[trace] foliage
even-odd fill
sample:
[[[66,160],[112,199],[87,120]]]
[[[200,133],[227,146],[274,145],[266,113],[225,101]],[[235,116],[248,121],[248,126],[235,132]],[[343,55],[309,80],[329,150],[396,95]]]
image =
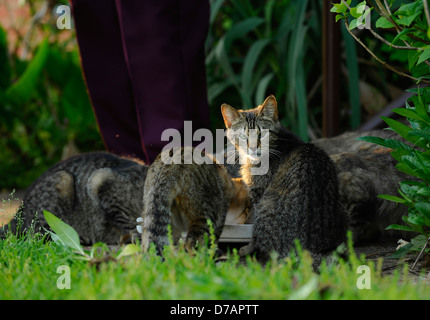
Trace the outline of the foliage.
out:
[[[376,59],[392,71],[419,82],[427,82],[426,79],[430,79],[430,41],[430,15],[427,1],[420,0],[404,2],[397,5],[397,1],[383,1],[375,0],[376,5],[370,8],[366,6],[366,0],[353,6],[351,0],[334,4],[332,11],[337,13],[336,20],[343,19],[351,35]],[[412,251],[419,251],[420,255],[430,251],[427,247],[430,234],[430,115],[429,107],[430,103],[430,88],[422,88],[407,90],[415,94],[408,101],[405,108],[399,108],[392,111],[408,120],[410,127],[394,119],[382,117],[392,130],[396,132],[410,144],[391,139],[383,139],[375,137],[365,137],[361,140],[375,143],[394,150],[391,155],[398,161],[397,169],[415,178],[411,181],[401,182],[399,192],[402,198],[391,195],[385,195],[379,196],[383,199],[399,203],[408,206],[408,215],[402,218],[406,225],[391,225],[388,229],[416,232],[420,234],[409,244],[397,253],[396,258]],[[379,40],[392,48],[407,59],[409,68],[408,74],[402,72],[382,61],[351,31],[357,27],[367,29]],[[382,29],[394,29],[396,33],[395,39],[389,40],[384,38],[374,31],[371,23],[364,22],[371,14],[373,8],[380,15],[375,23],[376,27]],[[352,20],[348,21],[352,16]]]
[[[87,260],[93,263],[99,263],[105,261],[114,260],[140,252],[140,247],[134,244],[130,244],[126,246],[121,250],[115,254],[110,250],[106,244],[102,243],[98,243],[93,245],[90,250],[85,250],[81,245],[78,233],[69,225],[64,222],[48,211],[44,211],[44,216],[48,224],[53,231],[49,232],[51,239],[57,243],[73,249],[76,253],[82,256],[82,259]]]
[[[401,197],[389,195],[382,195],[381,198],[408,206],[408,215],[402,218],[406,225],[392,225],[388,229],[416,232],[422,236],[414,240],[406,249],[422,250],[427,241],[422,241],[424,236],[424,240],[430,237],[430,113],[429,109],[430,101],[430,88],[425,88],[408,90],[415,94],[409,101],[405,108],[393,109],[394,112],[408,119],[410,126],[407,126],[395,120],[388,118],[383,118],[389,126],[410,144],[391,139],[383,139],[375,137],[364,137],[360,140],[371,142],[393,149],[392,155],[397,161],[397,169],[415,178],[411,181],[404,181],[400,183],[399,193]],[[401,250],[406,253],[408,250]],[[417,244],[421,244],[420,248]],[[426,248],[426,252],[430,251]]]
[[[219,117],[219,106],[224,102],[247,108],[253,108],[261,104],[267,95],[274,93],[285,109],[280,110],[282,122],[305,139],[308,140],[308,103],[307,99],[308,81],[317,81],[311,77],[311,71],[316,68],[320,69],[318,60],[304,58],[313,54],[320,55],[320,1],[293,1],[289,0],[258,2],[231,0],[232,1],[216,0],[212,2],[211,27],[207,45],[208,93],[210,104]]]
[[[13,187],[20,188],[27,187],[32,181],[54,163],[59,161],[66,146],[76,145],[79,150],[86,151],[103,148],[96,126],[95,120],[82,75],[77,47],[73,45],[74,39],[72,34],[65,38],[54,25],[47,23],[43,25],[35,25],[29,32],[40,31],[41,40],[26,41],[22,40],[22,46],[15,50],[8,48],[8,41],[6,31],[0,25],[0,111],[2,115],[0,119],[0,177],[0,189]],[[30,59],[22,57],[25,50],[29,51]]]
[[[322,88],[321,29],[321,0],[294,1],[290,0],[211,0],[210,28],[206,45],[207,53],[206,65],[212,129],[223,127],[219,106],[223,103],[250,108],[261,103],[268,94],[275,94],[279,101],[281,122],[306,140],[321,137],[322,119],[321,92]],[[2,115],[0,122],[0,174],[2,178],[0,188],[24,188],[49,167],[62,158],[62,151],[75,144],[81,152],[104,149],[98,131],[83,79],[74,30],[57,30],[55,23],[55,10],[49,8],[42,20],[34,20],[41,4],[55,5],[56,1],[29,0],[22,2],[32,10],[25,24],[31,27],[27,34],[18,36],[17,44],[13,44],[0,26],[0,108]],[[358,56],[355,43],[344,28],[344,46],[346,57],[340,61],[343,79],[341,83],[341,130],[356,129],[367,115],[360,108],[360,81],[365,81],[377,86],[380,94],[391,98],[386,87],[393,83],[402,88],[406,85],[390,78],[384,72],[369,70],[368,63]],[[384,44],[375,49],[389,51],[389,47]],[[408,63],[401,55],[401,65]],[[23,51],[28,53],[24,58]]]
[[[350,0],[342,1],[333,4],[332,12],[336,13],[336,20],[344,19],[345,23],[349,32],[357,41],[361,45],[378,61],[391,71],[415,81],[429,83],[426,79],[430,79],[430,38],[430,14],[427,1],[420,0],[410,1],[398,1],[394,0],[384,1],[383,5],[380,0],[358,2]],[[409,73],[405,73],[392,66],[388,63],[383,61],[364,43],[351,31],[357,28],[367,30],[382,44],[388,45],[396,53],[396,59],[408,61]],[[386,33],[381,36],[381,30],[394,30],[395,36]],[[377,20],[372,24],[372,11]],[[378,29],[379,33],[375,31],[375,27]]]

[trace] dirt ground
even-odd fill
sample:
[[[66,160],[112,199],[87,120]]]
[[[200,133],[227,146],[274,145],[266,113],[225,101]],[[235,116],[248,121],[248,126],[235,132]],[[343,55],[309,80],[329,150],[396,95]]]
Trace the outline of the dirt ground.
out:
[[[405,262],[412,266],[416,258],[416,255],[411,255],[402,260],[394,259],[388,259],[396,250],[398,244],[393,241],[385,241],[364,246],[356,247],[355,249],[357,256],[365,255],[368,261],[373,261],[377,266],[378,260],[382,258],[382,274],[389,276],[396,270],[402,270]],[[2,191],[0,194],[0,226],[8,223],[18,209],[24,195],[24,191],[17,191],[12,194],[12,191]],[[409,270],[409,281],[416,282],[421,279],[429,283],[430,285],[430,262],[428,258],[419,262],[414,270]],[[420,270],[428,270],[423,274]]]
[[[13,217],[21,203],[21,201],[24,195],[24,191],[17,191],[9,190],[11,191],[4,190],[0,192],[0,226],[7,224],[12,217]]]

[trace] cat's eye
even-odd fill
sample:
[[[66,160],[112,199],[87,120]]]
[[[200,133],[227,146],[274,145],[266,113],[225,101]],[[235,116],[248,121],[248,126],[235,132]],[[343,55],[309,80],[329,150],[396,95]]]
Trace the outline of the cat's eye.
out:
[[[239,138],[242,140],[247,140],[248,139],[247,135],[241,133],[240,135],[239,133]]]

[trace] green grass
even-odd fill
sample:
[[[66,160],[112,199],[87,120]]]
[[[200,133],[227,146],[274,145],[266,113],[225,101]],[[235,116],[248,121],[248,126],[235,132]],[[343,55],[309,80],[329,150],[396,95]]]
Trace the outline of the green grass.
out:
[[[153,252],[131,256],[97,265],[80,259],[72,250],[56,243],[44,241],[40,236],[28,236],[21,240],[10,234],[6,239],[0,242],[0,299],[166,299],[192,299],[247,299],[251,300],[268,299],[282,300],[293,299],[430,299],[430,289],[427,283],[408,283],[405,272],[400,271],[389,277],[381,276],[380,266],[376,266],[352,255],[348,263],[341,261],[334,265],[323,264],[319,273],[313,271],[311,258],[307,252],[299,252],[299,259],[293,257],[280,261],[274,260],[265,267],[250,260],[245,264],[240,263],[237,255],[234,251],[227,262],[214,263],[212,249],[200,249],[193,257],[180,249],[166,248],[164,262]],[[356,285],[359,275],[356,268],[360,265],[369,265],[371,274],[371,290],[359,290]],[[57,273],[57,267],[66,265],[70,268],[70,289],[60,290],[57,286],[57,281],[64,273]]]

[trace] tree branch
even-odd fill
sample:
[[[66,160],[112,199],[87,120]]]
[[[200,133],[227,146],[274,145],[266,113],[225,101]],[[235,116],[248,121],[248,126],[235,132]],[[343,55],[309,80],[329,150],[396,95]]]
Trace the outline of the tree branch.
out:
[[[383,61],[366,46],[349,28],[349,25],[347,19],[345,19],[345,25],[347,29],[347,30],[350,34],[367,52],[375,59],[386,68],[390,70],[403,77],[405,77],[416,82],[422,82],[430,85],[430,81],[419,79],[412,76],[408,74],[402,72],[398,70],[384,61]]]

